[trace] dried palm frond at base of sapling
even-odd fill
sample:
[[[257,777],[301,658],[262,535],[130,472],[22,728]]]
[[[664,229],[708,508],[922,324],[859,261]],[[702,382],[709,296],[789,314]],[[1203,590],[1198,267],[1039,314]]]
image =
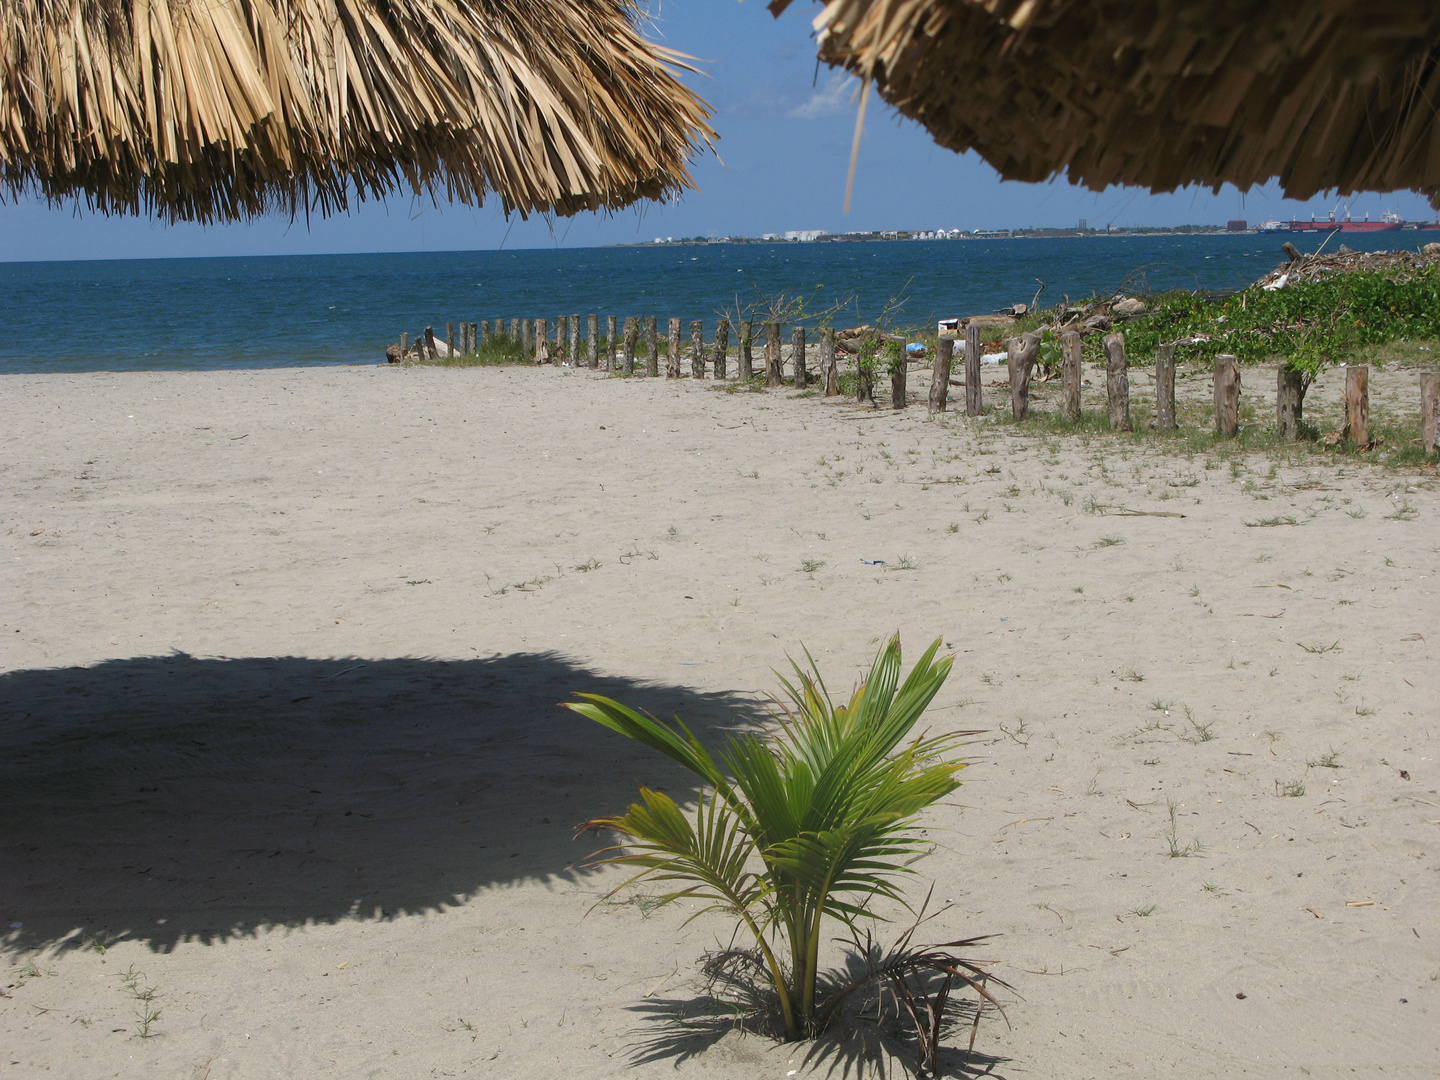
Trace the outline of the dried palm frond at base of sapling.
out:
[[[880,916],[871,909],[876,900],[905,904],[900,885],[929,846],[917,827],[918,814],[955,790],[966,762],[953,754],[974,731],[909,737],[950,671],[952,658],[936,659],[937,639],[901,683],[901,651],[898,635],[879,650],[868,676],[845,705],[835,706],[808,652],[809,670],[792,663],[794,682],[781,678],[785,696],[776,715],[781,730],[772,738],[748,734],[731,737],[717,760],[680,720],[672,726],[596,694],[566,706],[665,755],[698,777],[703,785],[695,807],[688,815],[665,793],[646,788],[625,814],[591,820],[582,829],[615,832],[623,843],[600,853],[597,863],[639,868],[617,891],[644,879],[671,885],[660,901],[700,901],[692,919],[710,911],[729,915],[754,948],[721,954],[719,972],[738,962],[765,974],[785,1040],[812,1038],[837,1019],[842,1004],[861,986],[885,982],[911,1018],[920,1040],[922,1072],[933,1066],[949,994],[957,987],[975,990],[984,1003],[1000,1008],[986,984],[1005,985],[985,971],[985,963],[952,954],[984,939],[972,938],[929,948],[914,947],[912,926],[889,952],[880,954],[859,927]],[[820,976],[819,954],[831,920],[842,924],[862,965],[837,976]]]

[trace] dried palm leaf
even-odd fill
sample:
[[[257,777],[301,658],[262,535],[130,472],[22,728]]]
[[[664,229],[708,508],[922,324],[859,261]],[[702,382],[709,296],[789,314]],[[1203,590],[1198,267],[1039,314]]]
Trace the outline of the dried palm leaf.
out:
[[[493,191],[508,212],[565,214],[669,197],[692,185],[686,161],[714,139],[708,107],[675,78],[684,58],[641,37],[633,0],[9,0],[0,9],[0,183],[12,196],[33,189],[54,202],[77,196],[104,213],[147,211],[172,220],[232,220],[275,210],[327,214],[398,189],[478,205]]]
[[[941,145],[959,151],[975,149],[1006,178],[1036,182],[1060,173],[1097,191],[1117,182],[1168,191],[1187,184],[1251,186],[1278,177],[1287,197],[1306,199],[1321,191],[1420,190],[1440,207],[1440,7],[1401,0],[1311,0],[1305,3],[1262,3],[1240,0],[828,0],[815,21],[821,59],[874,82],[883,99],[927,128]],[[778,15],[792,0],[772,0],[770,9]]]

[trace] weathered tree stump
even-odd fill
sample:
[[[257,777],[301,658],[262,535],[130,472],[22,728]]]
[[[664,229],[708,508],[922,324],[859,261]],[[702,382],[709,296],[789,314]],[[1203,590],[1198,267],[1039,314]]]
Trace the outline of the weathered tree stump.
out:
[[[587,328],[586,361],[589,368],[594,369],[598,368],[599,362],[599,331],[598,316],[590,313],[587,317]]]
[[[808,383],[808,373],[806,367],[806,332],[804,326],[797,326],[792,329],[792,366],[794,387],[804,389]]]
[[[1107,363],[1107,393],[1109,426],[1114,430],[1130,431],[1128,367],[1123,334],[1113,333],[1104,337],[1104,347]]]
[[[781,352],[781,325],[775,321],[766,322],[766,341],[765,350],[766,372],[766,386],[770,388],[784,386]]]
[[[1346,366],[1346,383],[1344,393],[1346,416],[1344,433],[1358,448],[1368,448],[1371,444],[1368,423],[1368,366]]]
[[[705,365],[703,331],[703,320],[692,320],[690,324],[692,378],[705,379]]]
[[[720,319],[717,323],[712,351],[712,365],[714,378],[722,380],[727,378],[727,358],[730,323],[725,319]]]
[[[1215,430],[1217,434],[1228,437],[1237,434],[1239,426],[1239,407],[1241,392],[1241,380],[1237,357],[1227,354],[1221,354],[1216,357],[1214,365],[1213,386],[1215,413]]]
[[[646,367],[648,375],[659,377],[659,364],[657,319],[653,316],[646,316],[645,321]]]
[[[1175,343],[1161,343],[1157,348],[1155,374],[1156,400],[1154,428],[1159,431],[1171,431],[1177,428],[1175,409]]]
[[[667,378],[679,378],[681,374],[681,320],[677,318],[670,318],[668,325],[668,350],[666,374]]]
[[[1030,386],[1034,365],[1038,358],[1040,341],[1039,336],[1033,333],[1026,333],[1019,338],[1007,340],[1007,363],[1011,391],[1012,415],[1015,420],[1022,420],[1028,415]]]
[[[824,397],[837,397],[840,393],[836,347],[835,330],[827,326],[821,330],[821,365],[824,373],[825,385]]]
[[[928,411],[931,415],[947,411],[949,382],[952,368],[954,339],[943,337],[938,339],[932,366],[932,378],[928,398]]]
[[[1067,331],[1061,335],[1062,365],[1061,416],[1067,421],[1074,423],[1080,420],[1081,412],[1083,372],[1082,367],[1082,337],[1077,331]]]
[[[965,351],[965,376],[966,416],[979,416],[983,414],[983,401],[981,379],[981,353],[980,326],[971,323],[966,326]]]
[[[1293,440],[1300,438],[1303,415],[1303,402],[1307,387],[1304,371],[1282,362],[1277,369],[1277,434],[1280,439]]]
[[[738,348],[738,378],[743,382],[748,382],[753,376],[753,321],[743,321],[739,323],[740,333]]]
[[[603,340],[606,352],[603,369],[609,371],[617,370],[617,363],[615,357],[615,352],[617,341],[617,316],[611,315],[606,317],[606,333]]]
[[[1425,454],[1429,455],[1435,452],[1437,444],[1437,412],[1440,412],[1440,373],[1428,373],[1421,376],[1420,388],[1422,445]]]
[[[624,321],[623,340],[623,371],[625,375],[633,375],[635,364],[636,349],[639,333],[639,322],[637,317],[626,317]]]

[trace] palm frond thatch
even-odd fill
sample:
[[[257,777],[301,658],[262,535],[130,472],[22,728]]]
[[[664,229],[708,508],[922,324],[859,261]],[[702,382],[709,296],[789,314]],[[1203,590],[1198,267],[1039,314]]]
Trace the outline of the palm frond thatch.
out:
[[[1440,204],[1440,5],[1366,0],[1308,0],[1302,3],[1212,0],[827,0],[815,21],[821,59],[872,80],[882,97],[903,114],[922,123],[941,145],[959,151],[974,149],[1008,179],[1039,181],[1059,173],[1098,191],[1111,184],[1134,184],[1165,192],[1194,182],[1215,188],[1229,181],[1242,189],[1278,177],[1287,197],[1303,199],[1324,191],[1417,189]],[[770,9],[778,15],[792,0],[771,0]]]
[[[14,195],[33,189],[54,202],[77,196],[104,213],[147,211],[172,220],[240,220],[272,210],[327,214],[398,189],[479,204],[493,191],[509,212],[571,214],[673,195],[692,184],[686,160],[713,140],[708,107],[675,78],[684,58],[641,37],[633,0],[9,0],[0,9],[0,185]]]

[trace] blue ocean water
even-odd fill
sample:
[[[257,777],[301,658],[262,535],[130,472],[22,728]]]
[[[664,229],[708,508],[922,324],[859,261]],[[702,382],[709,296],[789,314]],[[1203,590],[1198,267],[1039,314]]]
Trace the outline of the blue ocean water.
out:
[[[913,327],[1032,299],[1043,280],[1042,305],[1125,289],[1200,288],[1218,290],[1243,288],[1284,259],[1279,245],[1287,238],[1309,252],[1324,240],[1317,234],[1238,235],[760,244],[0,264],[0,372],[241,368],[383,362],[383,349],[403,332],[452,321],[597,313],[683,319],[713,320],[776,293],[805,294],[814,309],[851,299],[839,326],[874,320],[892,298],[906,297],[898,322]],[[1355,249],[1414,248],[1437,234],[1407,232],[1334,237]]]

